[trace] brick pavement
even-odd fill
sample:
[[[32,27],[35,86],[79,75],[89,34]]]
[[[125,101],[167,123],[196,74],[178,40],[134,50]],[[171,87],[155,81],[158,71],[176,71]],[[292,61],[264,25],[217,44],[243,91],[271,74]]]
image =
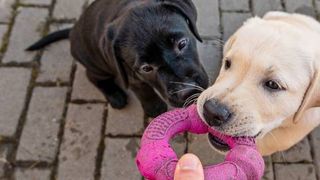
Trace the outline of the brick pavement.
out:
[[[148,120],[144,117],[140,104],[131,93],[128,107],[121,111],[112,109],[105,100],[100,92],[86,80],[84,68],[80,65],[75,63],[68,50],[69,42],[65,41],[54,44],[41,52],[31,53],[23,52],[24,48],[48,32],[71,26],[92,0],[0,0],[0,88],[0,162],[0,179],[35,180],[74,179],[81,180],[94,179],[142,179],[137,170],[133,161],[139,145],[139,139]],[[222,44],[247,18],[256,15],[261,15],[270,10],[285,10],[290,12],[299,11],[318,17],[320,10],[320,0],[194,0],[199,12],[199,30],[204,40],[203,44],[198,44],[200,56],[212,82],[219,72]],[[315,180],[320,177],[320,127],[310,135],[310,136],[288,151],[276,154],[270,157],[265,157],[266,169],[264,180],[277,180],[288,179],[292,180],[305,179]],[[214,163],[222,161],[223,157],[210,149],[206,136],[182,135],[174,139],[171,143],[180,156],[186,152],[192,152],[197,154],[205,164]]]

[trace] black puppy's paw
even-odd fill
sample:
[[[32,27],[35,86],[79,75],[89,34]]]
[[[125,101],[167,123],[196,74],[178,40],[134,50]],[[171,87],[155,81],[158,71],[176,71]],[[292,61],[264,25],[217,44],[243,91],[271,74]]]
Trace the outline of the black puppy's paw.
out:
[[[143,106],[144,111],[146,115],[147,116],[153,118],[157,117],[158,116],[167,111],[167,106],[164,102],[160,101],[158,101],[153,104],[149,103],[149,105],[147,105]]]
[[[127,99],[128,99],[126,94],[122,91],[117,91],[111,94],[106,95],[106,97],[112,108],[118,109],[122,109],[123,108],[128,104]]]

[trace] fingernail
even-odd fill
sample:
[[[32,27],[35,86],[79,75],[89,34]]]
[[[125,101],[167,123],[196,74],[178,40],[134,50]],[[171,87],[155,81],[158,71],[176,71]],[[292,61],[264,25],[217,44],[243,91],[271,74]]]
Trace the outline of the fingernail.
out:
[[[198,161],[197,157],[193,156],[187,156],[189,157],[182,158],[179,162],[179,166],[180,170],[196,170],[199,164],[199,159]]]

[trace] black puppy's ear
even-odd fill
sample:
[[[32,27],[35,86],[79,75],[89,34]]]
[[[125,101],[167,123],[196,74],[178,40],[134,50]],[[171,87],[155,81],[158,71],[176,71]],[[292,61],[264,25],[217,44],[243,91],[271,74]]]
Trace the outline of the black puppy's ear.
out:
[[[176,10],[186,18],[188,23],[189,27],[197,39],[201,42],[202,42],[202,40],[200,36],[196,25],[197,17],[197,11],[195,6],[191,0],[159,0],[161,1],[163,5],[168,7],[173,8]]]
[[[111,64],[112,64],[116,67],[117,75],[116,80],[120,81],[123,85],[124,87],[128,87],[128,77],[124,67],[124,63],[125,63],[119,54],[119,47],[116,42],[117,42],[118,33],[118,29],[116,24],[110,24],[107,28],[105,34],[100,43],[100,49],[105,59],[112,62],[107,62]]]

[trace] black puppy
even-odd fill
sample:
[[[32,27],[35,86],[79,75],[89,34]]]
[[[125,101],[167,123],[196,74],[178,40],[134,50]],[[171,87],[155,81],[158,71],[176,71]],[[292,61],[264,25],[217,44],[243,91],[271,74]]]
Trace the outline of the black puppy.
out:
[[[97,0],[86,10],[77,23],[71,30],[63,30],[49,35],[27,49],[28,50],[34,50],[39,49],[51,43],[61,39],[70,38],[71,42],[71,52],[75,59],[86,67],[88,77],[95,86],[102,91],[113,108],[123,108],[127,103],[127,96],[123,89],[128,87],[133,90],[141,102],[146,114],[152,118],[167,110],[166,102],[173,106],[178,107],[182,106],[189,96],[199,92],[199,87],[204,88],[208,87],[208,78],[203,67],[199,61],[196,44],[196,38],[201,41],[196,26],[197,13],[194,5],[191,0]]]

